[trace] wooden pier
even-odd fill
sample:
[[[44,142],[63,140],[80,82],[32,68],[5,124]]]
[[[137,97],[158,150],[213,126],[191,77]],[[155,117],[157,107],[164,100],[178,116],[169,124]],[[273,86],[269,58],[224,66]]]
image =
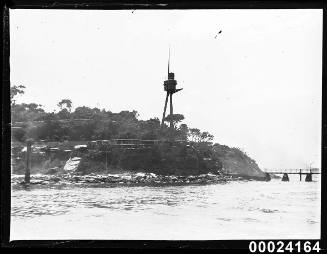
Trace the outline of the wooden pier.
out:
[[[302,181],[302,175],[305,176],[305,181],[307,182],[311,182],[312,180],[312,175],[317,174],[321,174],[320,170],[317,168],[310,168],[308,169],[282,169],[265,171],[265,173],[278,175],[282,175],[282,181],[289,181],[289,175],[299,175],[299,180]]]

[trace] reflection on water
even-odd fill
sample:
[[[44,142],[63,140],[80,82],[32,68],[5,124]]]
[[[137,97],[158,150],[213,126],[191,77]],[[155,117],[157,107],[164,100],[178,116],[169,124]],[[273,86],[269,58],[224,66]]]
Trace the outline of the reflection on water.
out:
[[[33,187],[28,190],[18,189],[12,190],[11,229],[11,239],[214,239],[311,238],[320,238],[320,182],[300,182],[296,180],[288,182],[274,180],[270,182],[242,181],[224,184],[154,187],[114,187],[116,188],[70,186],[54,188],[48,188],[44,186]]]

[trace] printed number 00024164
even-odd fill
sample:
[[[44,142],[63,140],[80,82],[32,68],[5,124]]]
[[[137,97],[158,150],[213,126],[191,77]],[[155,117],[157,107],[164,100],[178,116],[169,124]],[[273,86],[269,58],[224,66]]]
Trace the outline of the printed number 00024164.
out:
[[[252,254],[253,253],[257,252],[262,253],[266,252],[271,253],[282,253],[286,252],[290,253],[295,252],[299,253],[304,251],[305,253],[315,252],[319,253],[320,249],[319,245],[319,241],[312,242],[308,241],[303,242],[299,241],[295,242],[290,241],[288,242],[280,241],[274,242],[276,241],[261,241],[257,242],[255,241],[251,241],[249,245],[249,250]]]

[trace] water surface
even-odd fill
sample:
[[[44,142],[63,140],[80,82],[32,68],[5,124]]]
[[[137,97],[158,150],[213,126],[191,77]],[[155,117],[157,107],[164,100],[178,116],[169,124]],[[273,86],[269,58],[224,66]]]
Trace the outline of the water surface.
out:
[[[83,187],[74,185],[53,187],[43,186],[33,187],[28,190],[20,189],[12,189],[11,230],[11,240],[44,239],[153,239],[182,240],[195,240],[206,239],[210,240],[229,239],[279,239],[293,238],[316,239],[320,238],[320,181],[308,182],[300,181],[295,177],[289,182],[282,182],[278,180],[273,180],[269,182],[247,181],[235,181],[224,184],[198,185],[155,187],[117,187],[111,188],[100,185],[93,187]]]

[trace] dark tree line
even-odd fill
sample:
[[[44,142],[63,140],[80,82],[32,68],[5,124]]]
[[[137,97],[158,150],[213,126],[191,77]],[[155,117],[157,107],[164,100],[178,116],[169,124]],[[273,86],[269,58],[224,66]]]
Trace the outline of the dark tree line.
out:
[[[173,119],[174,125],[173,135],[176,140],[180,140],[198,142],[213,141],[213,136],[207,132],[202,132],[198,129],[190,128],[185,124],[180,122],[184,121],[184,116],[180,114],[168,115],[165,120],[165,124],[162,127],[159,118],[152,118],[148,120],[139,120],[137,111],[122,111],[118,113],[114,113],[108,110],[83,106],[72,109],[73,104],[71,100],[66,98],[58,102],[58,112],[46,112],[39,103],[25,103],[17,104],[16,101],[17,96],[24,94],[25,86],[11,86],[11,117],[13,126],[20,126],[12,129],[12,140],[23,142],[29,137],[35,140],[56,141],[96,140],[117,139],[137,139],[154,140],[169,137],[169,121]]]

